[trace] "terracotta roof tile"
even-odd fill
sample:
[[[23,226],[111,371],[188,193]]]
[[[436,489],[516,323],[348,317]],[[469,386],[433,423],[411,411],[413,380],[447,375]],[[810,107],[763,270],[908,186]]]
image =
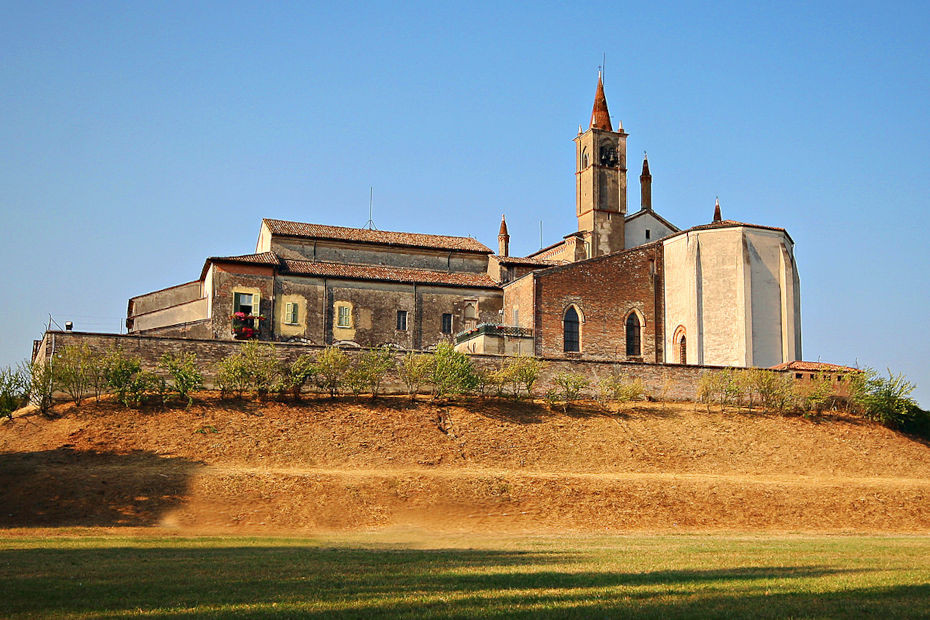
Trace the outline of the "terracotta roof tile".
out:
[[[280,258],[273,252],[264,252],[264,253],[222,257],[209,257],[206,261],[259,264],[270,265],[280,265]]]
[[[377,244],[482,253],[491,254],[492,250],[473,238],[415,233],[384,231],[285,221],[267,218],[263,220],[273,235],[344,241],[353,241]]]
[[[770,367],[772,370],[789,370],[811,372],[825,371],[840,372],[861,372],[860,369],[839,365],[821,362],[810,362],[797,360],[783,363]]]
[[[563,264],[567,262],[562,260],[553,260],[530,257],[496,256],[495,257],[500,264],[511,265],[544,266],[551,266]]]
[[[432,284],[463,287],[490,288],[499,288],[497,284],[485,274],[435,271],[420,269],[385,266],[365,265],[283,259],[285,271],[294,274],[360,280],[368,280],[424,284]]]

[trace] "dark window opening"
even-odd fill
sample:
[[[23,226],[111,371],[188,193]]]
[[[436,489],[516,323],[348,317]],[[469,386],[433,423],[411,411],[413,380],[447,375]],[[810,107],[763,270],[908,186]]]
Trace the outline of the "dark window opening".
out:
[[[837,382],[842,382],[843,380],[843,376],[839,375],[836,378]]]
[[[685,335],[682,335],[679,344],[679,364],[687,364],[687,357],[686,353],[687,349],[686,344],[686,339]]]
[[[442,316],[442,326],[441,326],[443,334],[451,334],[453,327],[453,315],[450,313],[444,313]]]
[[[803,373],[795,373],[795,378],[798,379],[802,379],[803,377]]]
[[[398,310],[397,313],[396,325],[396,329],[400,331],[407,331],[407,310]]]
[[[579,319],[577,311],[574,307],[569,307],[565,314],[563,323],[564,339],[564,352],[580,352],[579,339]]]
[[[650,229],[646,229],[645,232],[645,239],[650,239],[651,233]]]
[[[627,356],[641,356],[641,326],[639,318],[635,313],[631,313],[626,320],[626,352]]]

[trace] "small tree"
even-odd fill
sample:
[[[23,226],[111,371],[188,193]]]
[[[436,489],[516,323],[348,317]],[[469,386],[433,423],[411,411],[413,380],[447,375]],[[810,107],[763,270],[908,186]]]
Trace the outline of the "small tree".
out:
[[[434,361],[432,356],[424,354],[419,354],[408,351],[403,358],[399,366],[399,374],[401,379],[405,385],[412,402],[416,397],[422,384],[426,382],[432,374]]]
[[[435,397],[439,398],[451,395],[468,393],[477,387],[478,379],[473,362],[468,356],[461,352],[455,351],[452,345],[448,343],[439,343],[434,354],[435,363],[433,367],[432,382],[435,388]]]
[[[805,412],[815,412],[819,415],[835,396],[834,384],[830,374],[820,371],[815,376],[803,389],[799,389],[799,403]]]
[[[251,383],[250,372],[240,351],[222,359],[216,365],[215,381],[223,398],[233,395],[241,399],[244,393],[248,390]]]
[[[561,372],[553,379],[558,389],[555,394],[547,394],[547,400],[551,400],[554,395],[562,402],[563,413],[567,411],[571,404],[579,400],[583,390],[589,386],[589,381],[585,376],[579,373],[565,372]]]
[[[197,368],[196,357],[194,353],[171,354],[166,352],[159,360],[159,367],[166,372],[171,379],[171,386],[182,400],[187,399],[187,409],[192,405],[193,399],[190,393],[201,388],[203,384],[203,377]]]
[[[134,401],[138,400],[137,395],[141,389],[142,382],[136,377],[141,371],[141,359],[135,356],[128,355],[118,348],[114,348],[108,352],[104,358],[104,373],[108,386],[113,389],[121,403],[128,407]]]
[[[315,358],[310,354],[302,354],[289,366],[287,374],[287,381],[291,391],[295,400],[300,400],[303,388],[307,381],[313,378],[317,371]]]
[[[96,365],[97,361],[86,344],[66,346],[57,354],[53,363],[54,379],[56,387],[69,395],[76,406],[80,406],[85,396],[90,390],[91,383],[90,379],[91,367]]]
[[[338,347],[330,346],[323,350],[318,357],[316,365],[316,377],[321,386],[324,390],[328,391],[331,397],[335,397],[338,393],[340,388],[343,384],[344,378],[350,367],[350,361],[347,355]]]
[[[887,378],[881,376],[873,371],[868,373],[866,384],[866,392],[864,400],[866,417],[890,428],[899,429],[908,425],[919,410],[917,404],[910,395],[916,387],[913,383],[909,382],[903,374],[893,374],[889,369]]]
[[[526,392],[527,396],[532,396],[532,390],[539,377],[544,364],[537,358],[525,355],[519,355],[508,359],[501,370],[499,377],[501,384],[509,383],[513,396],[520,399],[522,391]]]
[[[380,347],[367,350],[359,359],[359,365],[363,371],[363,375],[373,399],[380,395],[383,382],[388,373],[392,371],[396,368],[396,364],[394,351],[388,347]]]
[[[28,399],[29,391],[29,373],[27,365],[21,364],[16,367],[6,367],[0,371],[0,416],[5,416],[12,420],[12,413],[24,405]]]
[[[51,413],[53,403],[54,383],[53,366],[45,361],[35,361],[30,364],[29,369],[29,401],[38,407],[39,411],[44,415],[49,416]]]
[[[277,358],[275,349],[273,344],[264,344],[256,340],[249,340],[241,344],[240,353],[248,377],[249,385],[255,392],[260,399],[264,399],[274,386],[280,381],[281,373],[281,366]]]

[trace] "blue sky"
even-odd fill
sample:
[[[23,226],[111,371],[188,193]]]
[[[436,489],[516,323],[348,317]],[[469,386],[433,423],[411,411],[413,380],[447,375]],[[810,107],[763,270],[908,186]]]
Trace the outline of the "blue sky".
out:
[[[0,2],[0,211],[4,228],[0,257],[6,300],[1,311],[0,366],[26,358],[49,317],[85,330],[118,331],[130,296],[197,278],[206,256],[252,252],[262,216],[360,227],[367,220],[369,185],[374,187],[374,222],[382,229],[472,235],[493,248],[501,212],[507,214],[514,254],[538,249],[540,220],[547,244],[574,230],[574,136],[580,123],[588,122],[601,55],[607,55],[605,87],[612,116],[629,132],[630,210],[638,209],[638,159],[649,151],[655,209],[682,228],[708,222],[718,194],[726,218],[787,228],[795,241],[801,277],[804,358],[901,370],[916,383],[921,404],[930,406],[930,341],[927,337],[930,198],[927,149],[930,144],[930,7],[923,3],[783,2],[755,8],[749,3],[370,3],[341,7],[340,3]]]

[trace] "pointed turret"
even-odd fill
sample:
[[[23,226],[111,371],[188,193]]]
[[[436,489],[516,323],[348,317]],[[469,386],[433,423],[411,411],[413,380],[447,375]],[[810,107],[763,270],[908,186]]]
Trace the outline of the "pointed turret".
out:
[[[650,172],[646,153],[644,151],[644,157],[642,171],[640,178],[641,194],[641,210],[652,210],[651,197],[651,189],[652,177]]]
[[[719,202],[719,197],[715,201],[715,207],[713,219],[713,222],[722,222],[721,210]]]
[[[612,128],[601,74],[599,71],[598,81],[593,109],[589,128],[612,131]]]
[[[509,256],[509,241],[510,237],[508,231],[504,214],[502,215],[502,219],[499,231],[498,242],[499,240],[499,250],[498,254],[501,256]]]

